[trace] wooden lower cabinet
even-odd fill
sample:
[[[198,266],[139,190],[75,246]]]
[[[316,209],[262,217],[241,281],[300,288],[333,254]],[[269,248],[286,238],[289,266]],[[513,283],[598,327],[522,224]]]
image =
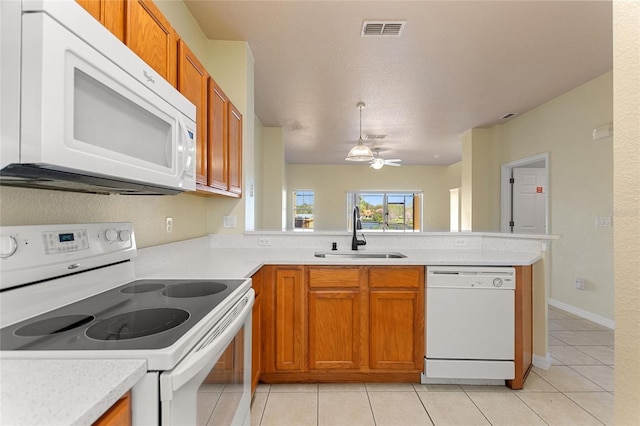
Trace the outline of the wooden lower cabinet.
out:
[[[419,382],[424,350],[424,267],[332,266],[265,266],[263,270],[263,367],[261,380],[267,383],[300,382],[392,382]]]
[[[515,306],[515,379],[506,381],[507,386],[513,389],[522,389],[525,380],[532,366],[533,356],[533,283],[532,265],[515,267],[516,273]]]
[[[131,394],[129,391],[119,400],[108,409],[94,424],[94,426],[130,426],[132,423]]]
[[[360,365],[361,339],[360,317],[361,313],[361,299],[359,289],[310,291],[308,296],[309,308],[309,370],[359,369]]]
[[[263,315],[264,356],[263,363],[263,378],[271,373],[282,372],[300,372],[304,370],[306,355],[306,295],[303,278],[303,267],[281,267],[265,266],[263,272],[263,278],[262,301],[264,310]]]
[[[424,339],[425,316],[424,311],[424,267],[373,267],[369,269],[370,306],[369,310],[370,338],[370,367],[374,369],[411,371],[421,372],[423,368],[423,361],[425,348]]]
[[[369,343],[370,351],[370,368],[375,369],[390,370],[421,371],[423,366],[424,346],[424,312],[422,308],[424,303],[423,295],[416,291],[386,290],[372,290],[370,294],[370,338]]]

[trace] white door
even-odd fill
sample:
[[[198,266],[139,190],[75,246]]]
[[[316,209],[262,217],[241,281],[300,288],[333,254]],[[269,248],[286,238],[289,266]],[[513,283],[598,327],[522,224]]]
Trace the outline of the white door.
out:
[[[513,233],[531,233],[542,234],[546,233],[546,218],[547,186],[545,168],[513,168],[513,186],[512,209]]]

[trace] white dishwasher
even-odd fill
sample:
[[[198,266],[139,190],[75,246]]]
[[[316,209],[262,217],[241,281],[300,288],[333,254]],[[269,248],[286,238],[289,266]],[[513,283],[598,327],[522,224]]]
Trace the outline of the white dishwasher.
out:
[[[422,383],[492,383],[514,378],[515,269],[510,267],[437,267],[427,267],[425,299],[426,315],[425,339],[426,345],[425,370],[421,378]]]

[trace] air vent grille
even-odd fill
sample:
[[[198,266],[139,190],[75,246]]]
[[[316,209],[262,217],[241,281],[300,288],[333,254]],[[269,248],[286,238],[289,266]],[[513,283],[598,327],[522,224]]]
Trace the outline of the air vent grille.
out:
[[[388,135],[384,134],[367,134],[365,137],[366,140],[379,140],[383,139]]]
[[[508,113],[500,117],[500,119],[509,119],[514,117],[518,114],[516,113]]]
[[[364,21],[361,32],[361,37],[400,37],[406,24],[406,21]]]

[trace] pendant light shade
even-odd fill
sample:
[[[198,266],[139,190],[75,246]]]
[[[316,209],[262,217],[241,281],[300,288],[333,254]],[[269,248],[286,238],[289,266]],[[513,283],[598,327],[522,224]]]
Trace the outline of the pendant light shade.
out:
[[[362,137],[362,110],[365,106],[364,102],[360,102],[356,105],[360,111],[360,135],[357,146],[352,147],[347,156],[345,160],[352,161],[368,161],[373,160],[374,156],[370,148],[364,145]]]

